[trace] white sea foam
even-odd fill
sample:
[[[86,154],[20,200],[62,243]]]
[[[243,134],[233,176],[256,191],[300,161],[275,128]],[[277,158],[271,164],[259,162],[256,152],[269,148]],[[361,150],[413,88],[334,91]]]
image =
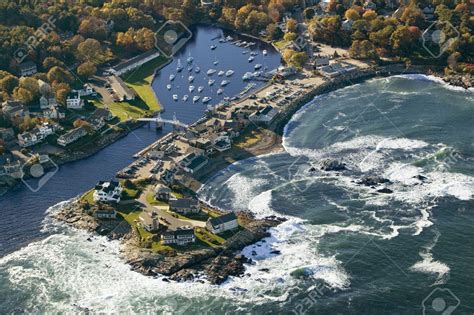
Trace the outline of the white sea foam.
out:
[[[410,270],[417,272],[432,274],[437,274],[437,281],[432,285],[441,285],[447,282],[450,270],[450,267],[446,264],[440,261],[434,260],[432,253],[433,249],[436,245],[441,234],[435,229],[435,236],[433,240],[426,246],[423,249],[419,254],[422,260],[416,263],[410,267]]]

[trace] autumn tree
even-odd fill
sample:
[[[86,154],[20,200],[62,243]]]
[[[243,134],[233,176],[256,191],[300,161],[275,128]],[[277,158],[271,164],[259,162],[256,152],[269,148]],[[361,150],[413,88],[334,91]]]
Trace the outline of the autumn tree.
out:
[[[79,56],[79,58],[83,61],[92,61],[96,58],[102,54],[102,48],[100,42],[95,39],[91,38],[88,38],[83,42],[79,44],[77,49]]]
[[[95,74],[97,70],[96,66],[91,62],[87,61],[78,66],[77,71],[78,75],[86,79],[89,78]]]

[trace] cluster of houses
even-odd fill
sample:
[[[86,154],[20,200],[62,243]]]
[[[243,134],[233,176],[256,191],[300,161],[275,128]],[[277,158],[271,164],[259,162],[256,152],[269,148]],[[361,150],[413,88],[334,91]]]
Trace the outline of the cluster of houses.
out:
[[[137,222],[142,228],[151,233],[156,234],[160,234],[163,244],[169,244],[184,245],[196,242],[196,236],[193,226],[189,225],[185,225],[172,228],[168,228],[168,222],[155,211],[142,211],[138,218]],[[199,201],[193,198],[176,198],[173,196],[170,188],[160,183],[155,186],[154,193],[155,199],[169,203],[169,210],[180,215],[187,216],[201,212]],[[106,203],[118,203],[120,202],[123,189],[120,183],[116,181],[101,181],[95,187],[93,194],[93,198],[95,202]],[[210,233],[219,234],[238,228],[239,226],[235,213],[230,213],[215,217],[209,218],[206,223],[206,228]],[[96,210],[94,214],[97,219],[116,219],[116,212],[113,208],[101,209]]]

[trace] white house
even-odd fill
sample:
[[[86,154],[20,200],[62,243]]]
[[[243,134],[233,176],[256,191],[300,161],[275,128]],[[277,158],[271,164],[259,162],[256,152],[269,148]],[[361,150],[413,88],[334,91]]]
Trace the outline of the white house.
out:
[[[186,198],[182,198],[184,199],[173,199],[169,200],[169,204],[170,210],[184,215],[191,213],[199,213],[200,209],[198,200],[194,199]]]
[[[174,230],[169,230],[164,233],[163,233],[161,237],[164,244],[171,244],[184,245],[190,243],[194,243],[196,239],[194,232],[194,229],[191,227],[185,226],[183,227],[179,227],[178,229]]]
[[[123,190],[119,182],[113,181],[108,182],[104,181],[100,181],[95,187],[95,190],[93,194],[94,201],[107,202],[113,202],[117,203],[120,202],[122,191]]]
[[[85,128],[81,126],[81,127],[76,128],[63,135],[58,138],[57,143],[62,146],[64,147],[76,141],[87,134],[87,132]]]
[[[155,232],[159,230],[160,226],[158,216],[156,212],[151,212],[143,211],[139,216],[139,222],[142,227],[149,232]]]
[[[239,226],[238,223],[236,214],[232,212],[218,217],[213,218],[209,218],[206,223],[206,228],[211,232],[215,234],[217,234],[237,228]]]
[[[231,141],[229,137],[227,136],[220,136],[213,140],[213,148],[220,152],[223,152],[229,150],[231,147]]]
[[[66,107],[69,109],[82,109],[84,105],[84,101],[82,100],[80,95],[79,92],[75,91],[68,93],[66,100]]]
[[[33,131],[29,131],[31,132],[24,132],[18,135],[18,144],[23,148],[29,147],[37,144],[41,142],[42,140],[38,134]]]
[[[263,109],[256,112],[249,116],[249,119],[253,122],[258,124],[259,123],[267,124],[267,125],[271,123],[278,113],[278,111],[271,106],[269,105]]]

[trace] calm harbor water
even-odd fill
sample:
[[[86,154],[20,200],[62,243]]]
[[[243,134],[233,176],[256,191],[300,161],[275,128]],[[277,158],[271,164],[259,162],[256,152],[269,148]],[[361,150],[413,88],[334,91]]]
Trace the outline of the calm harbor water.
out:
[[[171,131],[170,126],[165,126],[164,130],[157,133],[154,128],[147,127],[135,130],[127,136],[89,158],[61,166],[56,174],[36,193],[31,192],[25,185],[20,185],[13,190],[0,197],[0,211],[2,215],[0,222],[0,256],[20,248],[34,240],[45,237],[41,230],[41,223],[44,219],[46,210],[57,203],[74,197],[88,190],[100,180],[109,179],[113,177],[115,173],[132,162],[134,154],[155,141],[159,137]],[[213,60],[219,60],[219,64],[215,69],[235,69],[235,74],[229,79],[231,83],[225,88],[226,92],[221,96],[238,94],[246,85],[241,79],[243,72],[252,67],[242,53],[244,49],[228,43],[219,43],[216,37],[230,35],[237,39],[250,40],[249,38],[237,35],[217,28],[207,27],[198,27],[193,29],[193,37],[171,63],[160,71],[153,82],[153,87],[160,102],[164,105],[165,111],[162,116],[171,119],[175,113],[179,120],[185,123],[192,123],[202,117],[206,107],[202,102],[195,104],[190,100],[186,103],[172,101],[172,93],[188,93],[188,86],[176,87],[169,94],[165,86],[169,83],[169,73],[176,73],[176,64],[180,58],[185,65],[187,56],[191,55],[195,59],[194,64],[201,67],[202,71],[200,75],[193,73],[207,89],[201,94],[212,96],[214,101],[209,104],[215,104],[222,97],[214,95],[216,91],[209,89],[207,84],[204,80],[205,73],[209,67],[213,66]],[[280,58],[277,52],[270,46],[264,43],[258,43],[253,49],[260,52],[253,63],[262,63],[272,69],[279,65]],[[209,47],[213,44],[218,45],[217,49],[211,52]],[[269,54],[264,58],[261,52],[265,48]],[[183,73],[187,77],[188,71],[184,68]],[[180,82],[181,78],[178,76],[175,82]],[[261,81],[256,84],[261,85]]]

